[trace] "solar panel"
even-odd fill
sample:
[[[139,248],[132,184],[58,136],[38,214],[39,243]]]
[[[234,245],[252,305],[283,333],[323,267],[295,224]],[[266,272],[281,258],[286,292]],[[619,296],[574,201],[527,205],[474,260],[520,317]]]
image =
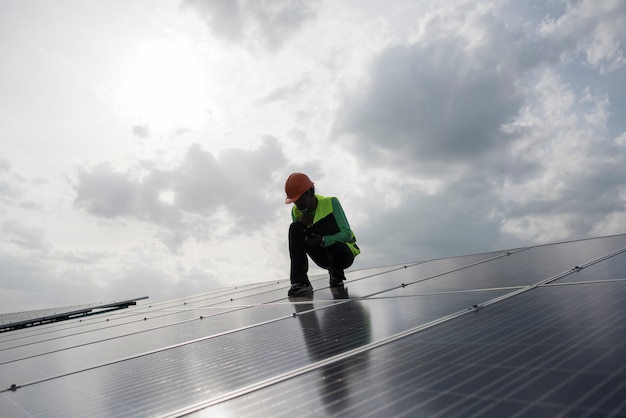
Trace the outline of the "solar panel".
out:
[[[598,263],[585,267],[577,269],[575,274],[570,275],[558,281],[560,283],[577,283],[590,281],[615,280],[621,280],[626,279],[626,252],[622,252]]]
[[[146,299],[147,297],[111,302],[68,307],[21,312],[12,314],[4,314],[0,315],[0,332],[4,332],[55,322],[67,320],[75,317],[91,315],[110,311],[114,310],[127,308],[128,306],[135,305],[138,300]]]
[[[311,298],[286,299],[287,281],[254,284],[168,301],[146,303],[121,311],[0,334],[0,408],[3,416],[175,416],[191,413],[237,416],[393,416],[484,416],[625,415],[626,335],[623,301],[626,296],[626,235],[606,237],[348,272],[347,293],[330,292],[325,275],[310,277],[316,290]]]

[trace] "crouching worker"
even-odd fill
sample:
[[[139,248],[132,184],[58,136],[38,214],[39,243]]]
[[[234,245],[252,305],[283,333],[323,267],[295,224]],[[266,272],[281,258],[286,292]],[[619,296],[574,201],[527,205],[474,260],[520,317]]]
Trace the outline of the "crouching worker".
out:
[[[336,197],[327,197],[315,194],[314,184],[307,175],[300,173],[292,173],[285,182],[286,204],[294,203],[292,210],[292,222],[289,229],[289,251],[291,262],[290,278],[291,286],[287,296],[297,296],[309,294],[314,290],[308,278],[308,260],[307,255],[320,267],[329,271],[331,287],[342,287],[345,279],[344,270],[352,265],[354,259],[360,252],[355,236],[351,229],[340,203]]]

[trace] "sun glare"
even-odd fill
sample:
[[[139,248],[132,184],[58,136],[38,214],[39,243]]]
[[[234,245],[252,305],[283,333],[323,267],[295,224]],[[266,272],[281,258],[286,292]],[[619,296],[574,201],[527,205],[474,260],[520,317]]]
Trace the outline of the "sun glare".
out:
[[[199,62],[190,46],[184,42],[165,40],[152,40],[141,43],[137,50],[130,63],[125,88],[130,112],[140,123],[149,125],[151,129],[164,129],[196,126],[201,123],[206,115],[205,78]]]

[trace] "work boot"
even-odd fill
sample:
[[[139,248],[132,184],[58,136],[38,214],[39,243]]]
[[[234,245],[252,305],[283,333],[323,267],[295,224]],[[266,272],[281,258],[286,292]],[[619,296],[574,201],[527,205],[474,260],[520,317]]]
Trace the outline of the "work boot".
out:
[[[313,292],[313,288],[311,284],[309,283],[293,283],[290,288],[288,292],[288,297],[299,296],[309,294]]]
[[[343,279],[339,277],[333,276],[331,274],[330,278],[329,285],[331,288],[343,286]]]

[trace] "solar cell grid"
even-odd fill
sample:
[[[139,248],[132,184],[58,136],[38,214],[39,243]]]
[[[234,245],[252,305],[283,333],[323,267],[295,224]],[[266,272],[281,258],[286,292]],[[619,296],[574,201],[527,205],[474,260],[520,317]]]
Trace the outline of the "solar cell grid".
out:
[[[348,300],[327,289],[327,275],[311,276],[316,291],[311,299],[286,300],[286,281],[219,290],[176,300],[149,303],[97,319],[44,326],[45,332],[19,330],[10,339],[0,333],[0,408],[3,416],[166,416],[192,412],[242,416],[420,416],[532,416],[625,414],[626,350],[625,310],[626,282],[623,278],[626,235],[540,246],[508,252],[496,252],[348,272]],[[599,261],[579,271],[573,267]],[[6,390],[12,382],[19,386],[16,391]]]

